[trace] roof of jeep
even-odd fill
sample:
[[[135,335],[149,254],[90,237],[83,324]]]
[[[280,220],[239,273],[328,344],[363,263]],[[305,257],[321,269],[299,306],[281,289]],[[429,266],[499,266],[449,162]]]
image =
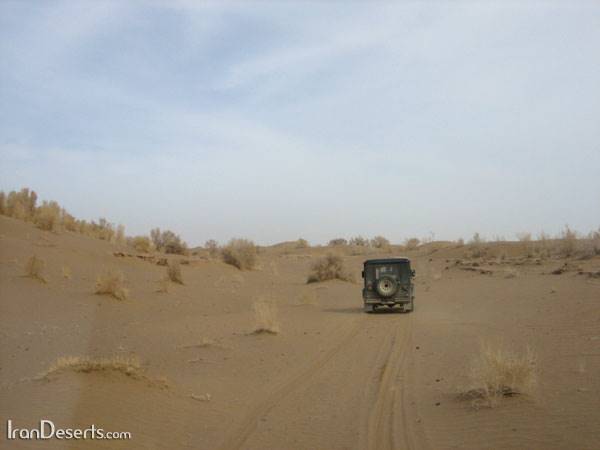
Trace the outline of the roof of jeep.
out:
[[[364,261],[364,265],[371,264],[384,264],[403,263],[410,262],[409,258],[403,257],[397,257],[395,258],[373,259],[368,260]]]

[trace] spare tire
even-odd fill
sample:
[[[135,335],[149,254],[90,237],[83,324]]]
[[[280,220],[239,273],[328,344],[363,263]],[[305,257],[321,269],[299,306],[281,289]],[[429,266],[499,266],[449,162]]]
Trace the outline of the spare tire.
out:
[[[376,281],[376,290],[379,295],[383,297],[391,297],[397,292],[398,288],[398,284],[396,280],[392,277],[388,276],[383,276]]]

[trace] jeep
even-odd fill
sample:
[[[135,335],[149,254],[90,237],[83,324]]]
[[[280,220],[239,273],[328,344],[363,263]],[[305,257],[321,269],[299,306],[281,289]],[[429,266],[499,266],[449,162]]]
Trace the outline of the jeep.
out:
[[[364,284],[362,292],[365,312],[370,313],[382,306],[390,308],[399,307],[398,309],[403,312],[409,312],[414,310],[414,285],[412,279],[415,275],[415,271],[411,269],[410,260],[406,258],[389,258],[387,259],[373,259],[365,261],[362,276],[364,280]]]

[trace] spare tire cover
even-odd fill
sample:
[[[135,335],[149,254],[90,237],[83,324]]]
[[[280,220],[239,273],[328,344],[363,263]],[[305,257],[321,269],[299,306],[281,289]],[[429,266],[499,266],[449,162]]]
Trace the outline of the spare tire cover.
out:
[[[389,297],[393,296],[396,292],[398,288],[398,284],[396,280],[392,277],[388,276],[383,276],[377,280],[376,285],[376,292],[383,297]]]

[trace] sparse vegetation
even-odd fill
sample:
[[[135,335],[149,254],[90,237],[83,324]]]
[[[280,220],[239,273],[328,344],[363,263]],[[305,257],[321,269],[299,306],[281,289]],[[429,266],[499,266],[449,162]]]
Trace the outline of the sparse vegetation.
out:
[[[488,344],[482,344],[480,354],[473,362],[470,375],[471,387],[460,395],[464,398],[472,399],[478,404],[482,403],[487,406],[494,407],[501,398],[530,393],[536,382],[536,359],[534,354],[528,347],[524,354],[519,355]]]
[[[119,300],[125,300],[128,298],[129,294],[128,290],[124,287],[125,281],[124,275],[120,272],[113,270],[107,270],[97,277],[95,290],[95,294],[102,295],[109,295]]]
[[[379,235],[374,237],[370,240],[370,244],[373,248],[382,249],[386,249],[390,247],[390,241],[386,238],[382,236]]]
[[[414,238],[410,238],[406,239],[404,244],[406,249],[407,250],[413,250],[417,249],[420,244],[420,240],[418,238],[412,237]]]
[[[277,309],[274,301],[268,301],[263,297],[259,297],[253,304],[253,309],[255,317],[255,328],[252,334],[278,334],[280,331],[280,324],[277,315]]]
[[[342,238],[334,238],[329,241],[328,246],[343,246],[348,245],[348,241],[346,239]]]
[[[187,251],[187,244],[175,233],[169,230],[161,231],[159,228],[151,229],[151,238],[155,248],[159,251],[169,254],[185,254]]]
[[[141,366],[138,358],[132,357],[125,357],[117,356],[109,358],[94,359],[89,357],[69,356],[64,356],[58,358],[40,378],[48,378],[54,374],[67,371],[86,373],[97,372],[118,372],[133,378],[141,378]]]
[[[302,238],[299,238],[296,242],[295,248],[298,249],[300,249],[309,248],[310,246],[307,240]]]
[[[352,282],[353,278],[345,269],[342,258],[336,255],[330,254],[326,256],[314,262],[314,263],[311,267],[311,271],[307,279],[307,283],[319,282],[336,279]]]
[[[241,270],[250,270],[256,267],[257,261],[257,253],[258,253],[256,245],[251,240],[236,238],[230,240],[228,244],[222,249],[222,256],[225,263],[232,265]]]
[[[355,236],[349,240],[349,245],[356,246],[363,246],[365,247],[369,245],[369,240],[361,236]]]
[[[149,237],[145,236],[135,236],[129,240],[130,245],[138,252],[145,253],[150,253],[152,250],[152,242]]]
[[[204,246],[208,253],[211,258],[216,258],[219,254],[219,246],[217,241],[213,239],[207,240]]]
[[[25,265],[25,275],[31,278],[36,279],[44,283],[48,282],[43,273],[45,268],[45,261],[33,254],[28,260]]]
[[[26,221],[32,222],[41,229],[51,231],[65,230],[112,242],[120,243],[124,242],[124,227],[120,225],[116,227],[105,219],[100,218],[97,223],[93,221],[89,223],[84,220],[77,220],[64,209],[55,201],[44,201],[40,207],[36,206],[38,198],[36,192],[24,187],[19,191],[12,191],[7,194],[0,192],[0,214]]]
[[[571,230],[569,226],[565,224],[565,228],[561,231],[559,241],[559,251],[561,256],[567,257],[572,256],[575,252],[577,244],[577,235],[575,231]]]
[[[44,202],[40,207],[36,209],[35,214],[33,219],[36,226],[41,229],[49,231],[58,231],[61,225],[61,209],[57,202],[51,201],[53,202]]]
[[[182,276],[181,267],[179,260],[173,260],[168,263],[167,268],[167,273],[168,279],[172,282],[184,285]]]

